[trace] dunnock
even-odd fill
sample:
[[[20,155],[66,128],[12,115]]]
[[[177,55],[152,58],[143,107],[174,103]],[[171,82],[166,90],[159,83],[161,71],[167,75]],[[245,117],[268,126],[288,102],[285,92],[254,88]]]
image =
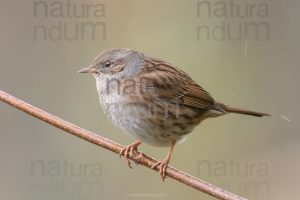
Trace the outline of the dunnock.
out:
[[[154,146],[159,146],[163,147],[170,146],[170,150],[164,160],[156,163],[153,168],[158,167],[163,180],[165,177],[166,169],[170,160],[171,154],[175,144],[185,139],[188,133],[192,131],[195,126],[205,119],[221,116],[228,113],[235,113],[256,116],[256,117],[269,116],[268,114],[251,111],[232,107],[215,101],[210,94],[189,77],[185,72],[163,61],[149,57],[140,52],[128,49],[109,49],[100,53],[89,67],[81,69],[78,73],[91,73],[94,75],[101,105],[105,113],[112,122],[123,130],[127,134],[135,136],[138,140],[124,148],[119,155],[124,155],[130,168],[129,154],[136,156],[141,155],[136,148],[143,142],[147,143]]]

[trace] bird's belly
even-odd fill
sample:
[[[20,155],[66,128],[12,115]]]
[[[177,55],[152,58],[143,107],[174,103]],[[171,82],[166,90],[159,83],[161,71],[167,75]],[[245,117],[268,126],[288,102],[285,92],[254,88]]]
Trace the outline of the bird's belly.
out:
[[[103,108],[108,117],[113,123],[119,127],[126,133],[133,136],[138,139],[144,142],[154,146],[170,146],[173,141],[179,142],[183,140],[186,136],[199,122],[196,120],[192,123],[193,116],[183,116],[165,115],[165,110],[159,110],[159,108],[155,114],[150,108],[140,105],[136,103],[132,104],[124,104],[122,99],[114,98],[113,99],[107,100],[101,102]]]

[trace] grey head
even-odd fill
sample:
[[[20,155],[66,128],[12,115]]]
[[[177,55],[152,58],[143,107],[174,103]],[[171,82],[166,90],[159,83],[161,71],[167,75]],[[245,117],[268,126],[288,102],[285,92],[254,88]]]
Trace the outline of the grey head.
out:
[[[83,68],[77,73],[92,73],[96,79],[113,78],[124,79],[131,78],[138,73],[143,66],[143,60],[144,54],[134,50],[121,48],[112,48],[114,49],[109,49],[102,52],[97,56],[89,67]]]

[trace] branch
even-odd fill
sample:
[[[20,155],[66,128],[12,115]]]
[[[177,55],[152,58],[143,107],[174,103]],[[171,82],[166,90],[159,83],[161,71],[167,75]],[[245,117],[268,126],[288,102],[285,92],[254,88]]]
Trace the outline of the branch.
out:
[[[106,149],[118,154],[125,147],[117,143],[108,139],[86,130],[82,129],[82,128],[70,123],[63,120],[46,112],[18,99],[11,95],[0,90],[0,100],[22,111],[58,128],[75,136]],[[234,194],[228,192],[211,184],[207,183],[192,176],[188,174],[169,166],[166,171],[167,176],[182,183],[219,199],[228,200],[247,200]],[[143,155],[137,159],[130,156],[130,159],[142,165],[151,169],[151,166],[158,161],[146,155]],[[158,168],[152,170],[158,171]]]

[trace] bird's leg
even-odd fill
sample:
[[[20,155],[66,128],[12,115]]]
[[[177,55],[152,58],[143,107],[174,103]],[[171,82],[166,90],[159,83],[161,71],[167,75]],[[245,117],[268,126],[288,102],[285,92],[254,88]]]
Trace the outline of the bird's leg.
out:
[[[140,152],[139,153],[137,148],[142,142],[139,140],[137,140],[137,141],[125,147],[120,151],[119,156],[121,157],[123,154],[127,162],[129,167],[132,168],[131,165],[130,161],[129,160],[129,155],[134,156],[132,155],[137,155],[136,159],[137,157],[138,159],[141,155],[142,156]]]
[[[163,161],[159,161],[154,164],[151,168],[153,169],[158,166],[159,166],[159,173],[163,181],[166,177],[166,170],[168,166],[169,160],[170,162],[172,152],[174,148],[176,141],[174,141],[173,143],[172,141],[171,147],[167,155]]]

